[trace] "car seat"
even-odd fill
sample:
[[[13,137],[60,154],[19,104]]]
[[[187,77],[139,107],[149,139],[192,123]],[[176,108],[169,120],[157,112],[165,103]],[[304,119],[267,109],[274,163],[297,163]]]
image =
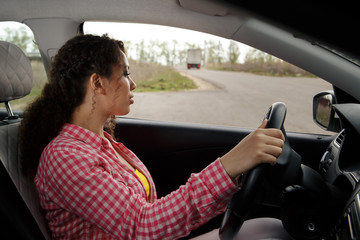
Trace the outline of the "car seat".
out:
[[[33,179],[29,178],[22,173],[18,147],[18,128],[21,120],[19,116],[13,114],[9,101],[21,98],[30,93],[32,87],[33,81],[32,69],[29,60],[19,47],[11,43],[0,41],[0,102],[4,102],[7,110],[8,116],[0,121],[0,183],[0,220],[2,224],[0,226],[0,239],[50,239],[50,231],[47,226],[43,211],[40,206],[38,195]]]

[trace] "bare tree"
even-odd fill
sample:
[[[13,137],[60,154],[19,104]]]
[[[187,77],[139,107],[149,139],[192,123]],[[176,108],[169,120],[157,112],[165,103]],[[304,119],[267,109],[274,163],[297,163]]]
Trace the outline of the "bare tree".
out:
[[[238,61],[240,54],[239,48],[236,42],[232,41],[230,41],[228,53],[229,57],[229,61],[231,64],[235,64]]]

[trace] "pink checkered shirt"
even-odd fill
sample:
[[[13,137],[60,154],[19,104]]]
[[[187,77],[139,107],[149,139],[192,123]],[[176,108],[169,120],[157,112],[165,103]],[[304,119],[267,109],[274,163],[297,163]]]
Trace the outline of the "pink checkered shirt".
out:
[[[150,195],[148,199],[143,185],[135,173],[122,163],[118,159],[107,141],[95,133],[74,125],[66,124],[60,133],[43,151],[35,180],[39,192],[41,207],[46,210],[46,217],[54,239],[174,239],[188,235],[191,230],[198,227],[223,211],[234,192],[238,189],[229,178],[218,159],[199,173],[191,175],[187,183],[165,197],[157,199],[154,183],[147,169],[135,155],[121,143],[115,142],[108,133],[106,136],[117,151],[131,164],[145,175],[150,184]]]

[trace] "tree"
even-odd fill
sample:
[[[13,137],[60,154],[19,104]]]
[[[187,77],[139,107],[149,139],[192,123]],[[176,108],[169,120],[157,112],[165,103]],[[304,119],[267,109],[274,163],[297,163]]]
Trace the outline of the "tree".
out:
[[[171,65],[174,66],[172,65],[176,64],[176,59],[178,55],[179,57],[179,53],[177,49],[178,45],[178,41],[176,40],[172,40],[173,46],[172,50],[171,51]]]
[[[125,47],[126,53],[129,57],[130,56],[132,51],[133,51],[133,49],[132,42],[130,41],[123,41]]]
[[[165,61],[166,65],[170,65],[171,59],[170,61],[171,55],[171,51],[170,51],[168,42],[161,42],[163,43],[159,43],[160,51],[160,55]]]
[[[229,61],[231,64],[235,64],[238,60],[240,55],[240,53],[238,45],[234,41],[230,41],[229,48],[229,53],[228,51],[229,57]]]
[[[183,48],[177,51],[178,64],[179,63],[185,63],[187,58],[187,50],[184,48]]]
[[[222,45],[221,41],[215,42],[217,41],[211,40],[209,41],[205,41],[204,46],[205,44],[205,48],[206,62],[209,63],[219,64],[223,63],[226,56],[224,49]]]
[[[138,58],[138,60],[145,61],[147,61],[147,58],[146,53],[144,40],[143,40],[140,42],[135,44],[137,56]]]
[[[251,49],[246,53],[245,60],[246,63],[270,63],[278,61],[278,59],[269,54],[268,54],[257,49],[253,49],[255,48]]]

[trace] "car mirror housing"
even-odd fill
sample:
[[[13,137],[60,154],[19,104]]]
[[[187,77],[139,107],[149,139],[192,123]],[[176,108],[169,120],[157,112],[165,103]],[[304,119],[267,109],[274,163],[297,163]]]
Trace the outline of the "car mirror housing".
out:
[[[335,132],[339,132],[341,129],[341,125],[339,120],[340,119],[336,117],[336,114],[332,106],[332,105],[336,103],[335,100],[335,96],[333,91],[323,91],[325,92],[321,92],[314,96],[313,101],[313,119],[315,123],[323,129],[326,130]]]

